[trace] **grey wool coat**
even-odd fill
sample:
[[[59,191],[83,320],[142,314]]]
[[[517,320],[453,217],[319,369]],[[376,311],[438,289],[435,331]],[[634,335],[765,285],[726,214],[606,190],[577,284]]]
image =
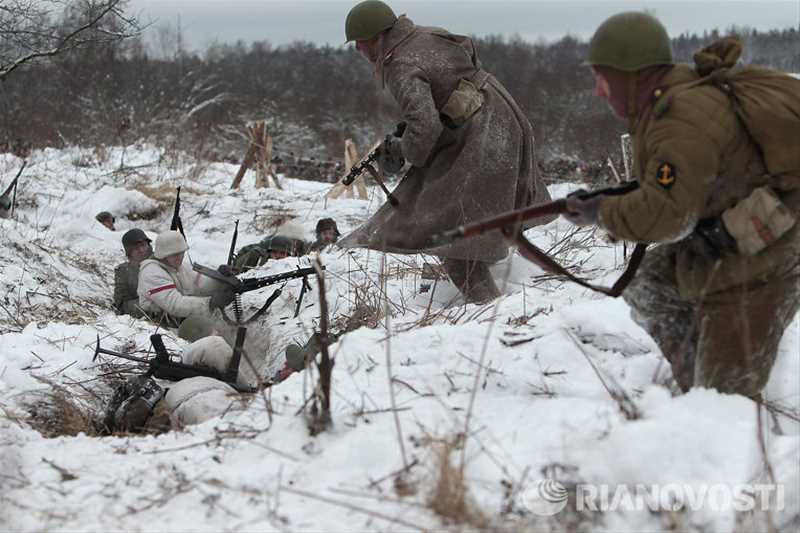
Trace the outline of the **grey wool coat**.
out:
[[[551,200],[549,194],[539,178],[534,153],[533,128],[522,111],[499,81],[481,69],[473,43],[468,37],[451,34],[444,29],[416,26],[409,18],[401,17],[385,35],[382,58],[376,70],[401,109],[407,125],[401,144],[404,157],[412,166],[392,194],[399,200],[398,208],[385,203],[370,220],[340,241],[341,247],[364,247],[394,253],[426,253],[446,258],[495,262],[507,256],[508,246],[498,232],[440,247],[431,247],[431,237],[439,232],[518,208]],[[471,80],[482,97],[482,106],[459,127],[444,124],[440,112],[463,79]],[[552,219],[535,221],[541,225]]]

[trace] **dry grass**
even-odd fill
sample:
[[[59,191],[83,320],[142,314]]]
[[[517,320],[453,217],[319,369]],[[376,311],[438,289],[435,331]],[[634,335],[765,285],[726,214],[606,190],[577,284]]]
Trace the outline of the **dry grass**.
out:
[[[130,184],[130,188],[138,191],[157,202],[165,206],[174,204],[176,192],[176,188],[173,183],[164,183],[157,185],[152,185],[156,180],[150,176],[146,176]],[[190,186],[181,185],[181,194],[202,194],[202,191]]]
[[[47,438],[53,438],[63,436],[75,436],[82,433],[88,436],[99,436],[98,428],[91,413],[83,406],[79,405],[72,397],[71,392],[53,383],[49,383],[53,388],[28,407],[27,424]]]
[[[451,457],[461,439],[456,437],[432,442],[433,449],[436,460],[436,469],[433,489],[428,498],[428,507],[439,516],[449,522],[461,525],[466,525],[485,530],[489,525],[489,520],[470,497],[465,480],[463,468],[454,467]]]

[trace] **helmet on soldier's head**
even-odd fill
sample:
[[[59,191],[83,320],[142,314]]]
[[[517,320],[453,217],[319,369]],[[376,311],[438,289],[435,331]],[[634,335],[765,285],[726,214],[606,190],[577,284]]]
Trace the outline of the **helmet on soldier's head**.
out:
[[[152,242],[142,230],[138,228],[133,229],[129,230],[122,236],[122,244],[127,256],[129,255],[131,247],[138,243],[143,241]]]
[[[595,66],[609,66],[625,72],[634,72],[649,66],[674,64],[669,36],[663,25],[653,16],[643,12],[632,11],[614,15],[601,24],[591,39],[585,64]]]
[[[334,219],[330,218],[323,218],[317,221],[315,232],[318,237],[323,231],[328,230],[333,230],[337,237],[341,235],[339,231],[336,223]]]
[[[98,213],[95,217],[97,221],[102,223],[105,221],[110,220],[113,224],[115,221],[115,219],[111,213],[107,211],[105,211]]]
[[[397,17],[391,8],[383,2],[378,0],[366,0],[358,4],[351,9],[347,16],[345,24],[346,42],[371,39],[383,31],[392,27],[397,20]]]
[[[295,247],[296,241],[288,237],[277,235],[264,240],[268,251],[277,251],[286,253],[288,255],[293,255]]]
[[[169,230],[158,235],[155,242],[155,246],[154,257],[157,259],[162,259],[169,256],[183,252],[189,249],[183,236],[179,231]]]

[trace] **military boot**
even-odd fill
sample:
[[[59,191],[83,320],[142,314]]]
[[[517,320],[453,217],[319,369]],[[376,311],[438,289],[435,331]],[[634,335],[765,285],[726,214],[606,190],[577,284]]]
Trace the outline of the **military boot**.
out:
[[[467,303],[486,303],[498,297],[500,293],[489,271],[488,263],[477,261],[472,261],[448,258],[443,260],[443,267],[452,281],[460,291]]]

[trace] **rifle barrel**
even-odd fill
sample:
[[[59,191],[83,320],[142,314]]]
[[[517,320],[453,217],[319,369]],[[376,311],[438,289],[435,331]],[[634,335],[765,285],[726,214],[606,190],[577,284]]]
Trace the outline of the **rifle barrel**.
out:
[[[314,267],[308,267],[274,275],[257,278],[250,278],[242,280],[242,285],[234,290],[239,293],[244,293],[278,283],[285,280],[301,278],[315,273]],[[323,265],[322,270],[326,269]]]
[[[24,169],[28,161],[23,161],[23,162],[15,177],[11,182],[4,192],[0,197],[8,196],[16,184]]]
[[[176,189],[176,196],[170,230],[179,230],[183,235],[182,226],[180,220],[180,196],[181,188],[179,185]]]
[[[481,221],[458,227],[433,236],[432,240],[435,247],[449,244],[459,239],[473,237],[485,232],[503,228],[509,226],[520,225],[525,221],[553,214],[560,214],[566,212],[566,199],[561,199],[546,203],[528,207],[513,211]]]
[[[227,261],[227,266],[232,266],[234,261],[235,253],[235,248],[238,236],[238,230],[239,220],[235,220],[235,227],[232,238],[229,250]]]

